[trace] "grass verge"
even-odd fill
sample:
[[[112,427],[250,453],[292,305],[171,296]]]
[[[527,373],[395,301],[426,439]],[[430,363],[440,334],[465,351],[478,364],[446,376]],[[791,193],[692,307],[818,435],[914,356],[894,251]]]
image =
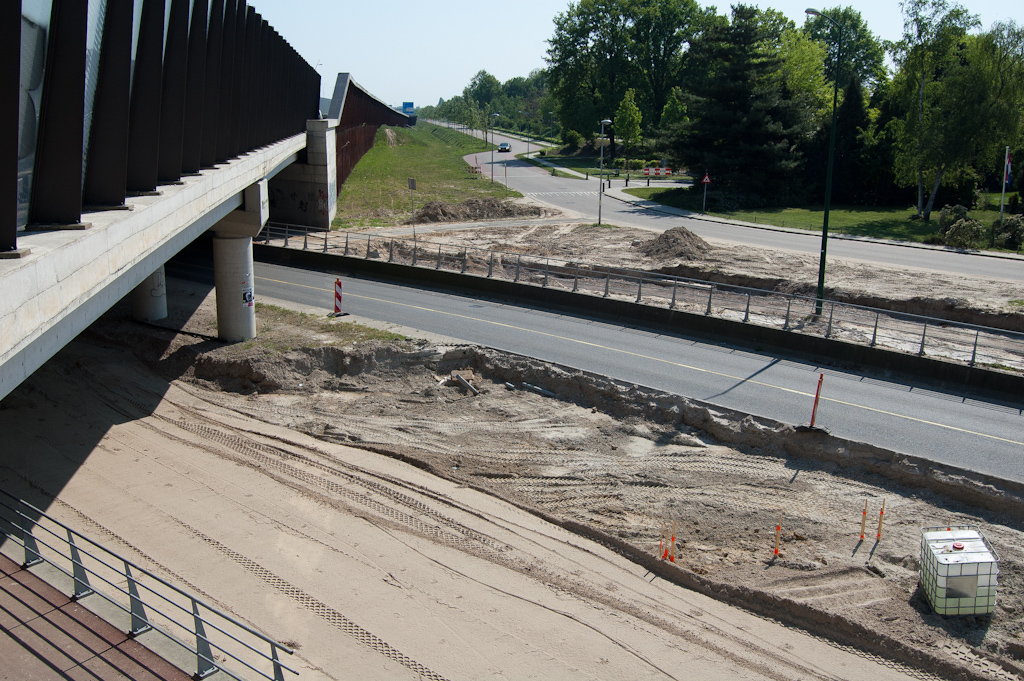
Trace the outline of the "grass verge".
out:
[[[583,179],[574,174],[566,172],[557,168],[553,168],[538,161],[533,158],[526,158],[524,153],[523,155],[517,155],[517,158],[537,167],[542,168],[552,173],[553,176],[562,178],[573,179]]]
[[[359,324],[310,313],[296,311],[270,304],[256,303],[258,337],[238,345],[240,351],[259,348],[273,352],[287,352],[294,348],[322,345],[344,346],[355,345],[370,341],[408,341],[405,336]]]
[[[926,242],[938,236],[938,210],[933,212],[931,221],[912,220],[915,211],[912,207],[905,208],[839,205],[830,207],[829,222],[830,233],[918,242]],[[820,232],[823,224],[823,207],[788,207],[784,208],[762,208],[724,213],[708,212],[711,216],[736,219],[740,221]],[[701,212],[702,194],[674,188],[625,188],[626,193],[640,198],[691,211]],[[980,221],[987,228],[998,216],[998,207],[972,211],[969,216]]]
[[[418,207],[432,201],[459,203],[472,198],[520,198],[520,194],[482,176],[469,173],[462,157],[473,152],[489,152],[491,145],[472,137],[441,126],[421,122],[412,128],[393,128],[395,144],[389,147],[384,127],[378,133],[375,146],[361,159],[348,179],[339,189],[337,216],[331,226],[337,228],[394,226],[408,220],[413,203]],[[408,185],[409,177],[416,180],[417,188],[412,197]],[[481,156],[481,166],[487,161]]]

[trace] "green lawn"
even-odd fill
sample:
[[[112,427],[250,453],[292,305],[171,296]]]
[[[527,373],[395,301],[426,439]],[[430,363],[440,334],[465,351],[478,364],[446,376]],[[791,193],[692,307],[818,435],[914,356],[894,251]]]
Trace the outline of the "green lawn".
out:
[[[909,219],[915,212],[913,207],[904,208],[838,205],[831,207],[829,217],[829,232],[834,233],[919,242],[925,242],[938,235],[938,210],[934,210],[930,222]],[[733,218],[746,222],[801,229],[820,232],[823,224],[823,207],[799,207],[795,208],[763,208],[752,210],[739,210],[729,213],[707,213],[712,216]],[[701,210],[702,196],[678,189],[653,188],[626,188],[627,193],[637,197],[696,212]],[[969,216],[980,221],[988,228],[998,217],[998,196],[993,208],[991,202],[988,209],[972,211]]]
[[[487,160],[492,146],[480,140],[444,127],[421,122],[413,128],[395,128],[397,145],[388,147],[383,127],[378,133],[375,145],[359,162],[346,182],[339,189],[337,217],[332,225],[337,228],[394,226],[408,220],[410,216],[412,193],[417,207],[431,201],[458,203],[473,198],[522,196],[518,192],[508,191],[495,173],[495,183],[491,184],[489,175],[483,177],[470,174],[462,156],[479,151],[482,165]],[[415,178],[417,185],[415,193],[408,189],[408,178]]]

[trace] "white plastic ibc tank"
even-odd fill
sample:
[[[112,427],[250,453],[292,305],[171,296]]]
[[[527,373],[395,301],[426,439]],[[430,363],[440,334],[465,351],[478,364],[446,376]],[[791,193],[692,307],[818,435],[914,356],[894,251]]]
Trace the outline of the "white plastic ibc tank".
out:
[[[935,612],[941,615],[972,615],[992,613],[995,607],[999,557],[977,526],[925,527],[922,532],[920,581]]]

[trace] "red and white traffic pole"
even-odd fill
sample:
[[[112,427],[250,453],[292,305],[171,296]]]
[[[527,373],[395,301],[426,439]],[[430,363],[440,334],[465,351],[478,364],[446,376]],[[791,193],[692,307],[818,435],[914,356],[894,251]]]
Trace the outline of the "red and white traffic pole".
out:
[[[342,311],[342,283],[340,278],[336,278],[335,286],[334,305],[334,316],[340,316]]]

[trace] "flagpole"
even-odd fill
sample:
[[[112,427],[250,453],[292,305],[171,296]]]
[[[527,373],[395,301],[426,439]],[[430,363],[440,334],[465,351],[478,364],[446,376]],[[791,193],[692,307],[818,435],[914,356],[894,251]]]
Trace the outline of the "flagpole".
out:
[[[1004,160],[1004,175],[1002,185],[1002,191],[1000,209],[1000,216],[999,220],[1001,226],[1003,222],[1006,187],[1009,178],[1008,177],[1007,169],[1009,162],[1010,147],[1008,145],[1006,148]]]

